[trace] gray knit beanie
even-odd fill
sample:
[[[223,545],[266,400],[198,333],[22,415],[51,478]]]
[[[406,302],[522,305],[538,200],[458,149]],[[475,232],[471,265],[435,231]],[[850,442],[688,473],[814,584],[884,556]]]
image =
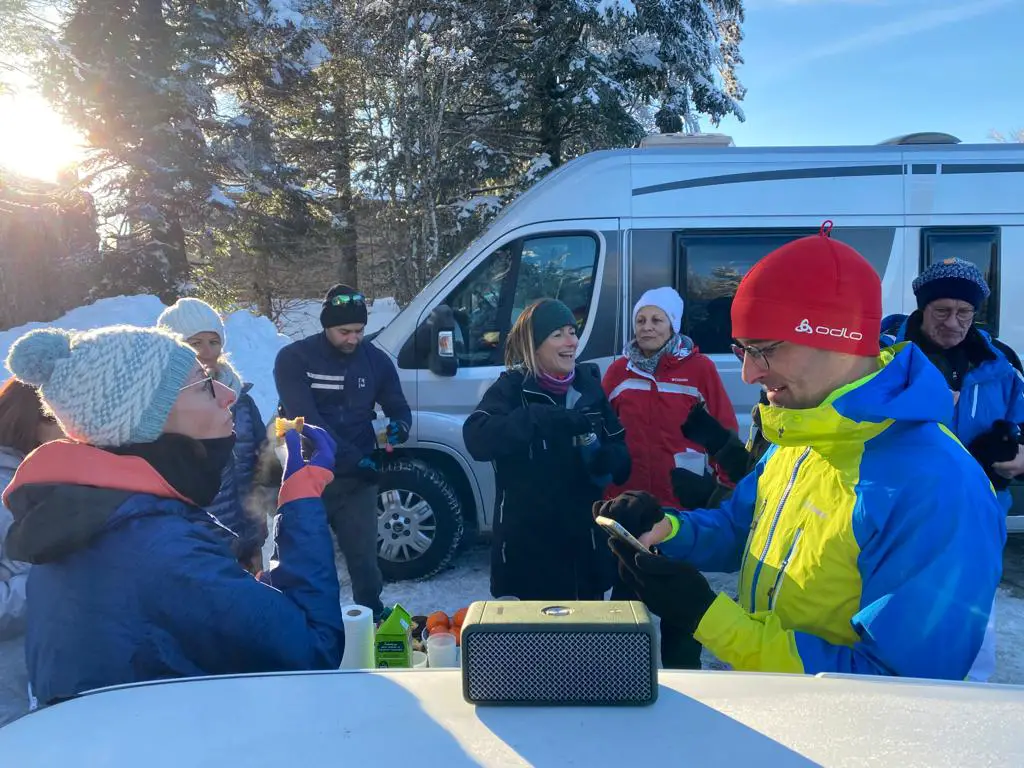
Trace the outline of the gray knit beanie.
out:
[[[72,439],[98,446],[114,447],[127,444],[153,442],[159,437],[182,387],[197,364],[194,350],[174,335],[162,329],[114,326],[86,332],[70,332],[55,328],[38,329],[20,337],[11,348],[5,365],[18,380],[38,388],[43,402],[56,418],[63,431]]]

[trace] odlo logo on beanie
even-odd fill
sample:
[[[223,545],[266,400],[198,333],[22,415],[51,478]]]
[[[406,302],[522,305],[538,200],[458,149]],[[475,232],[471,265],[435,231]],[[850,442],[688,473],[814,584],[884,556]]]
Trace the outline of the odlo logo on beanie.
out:
[[[863,339],[863,334],[855,331],[850,331],[847,327],[839,328],[832,328],[822,325],[812,326],[808,318],[804,318],[794,329],[797,333],[814,334],[847,339],[854,341],[859,341]]]

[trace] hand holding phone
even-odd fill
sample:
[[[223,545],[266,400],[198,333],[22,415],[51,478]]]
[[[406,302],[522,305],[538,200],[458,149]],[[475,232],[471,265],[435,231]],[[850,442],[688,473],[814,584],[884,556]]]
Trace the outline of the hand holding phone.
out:
[[[618,522],[610,518],[599,515],[595,517],[595,522],[610,534],[639,552],[649,555],[653,553]]]

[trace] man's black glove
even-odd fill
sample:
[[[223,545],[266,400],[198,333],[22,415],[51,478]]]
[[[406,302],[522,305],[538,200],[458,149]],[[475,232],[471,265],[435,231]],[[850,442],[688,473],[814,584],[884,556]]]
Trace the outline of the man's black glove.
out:
[[[716,420],[706,409],[704,403],[699,402],[691,408],[687,418],[681,427],[682,434],[689,440],[703,447],[707,453],[712,455],[718,453],[726,444],[733,433]]]
[[[707,471],[703,475],[699,475],[686,469],[680,468],[673,468],[670,473],[671,482],[674,495],[682,508],[687,510],[709,508],[711,497],[719,487],[719,483],[713,474]]]
[[[643,491],[628,491],[608,501],[596,502],[593,507],[593,517],[603,516],[617,521],[631,534],[636,538],[648,532],[666,516],[657,498]]]
[[[1012,422],[1004,420],[997,420],[992,425],[989,430],[979,435],[968,445],[968,449],[985,471],[996,490],[1005,490],[1011,482],[997,473],[992,468],[992,463],[1010,461],[1016,458],[1021,438],[1021,431],[1019,426]]]
[[[730,432],[726,444],[716,453],[712,454],[711,458],[722,468],[730,481],[735,484],[749,473],[751,456],[745,445],[735,433]]]
[[[619,561],[618,568],[620,577],[626,585],[633,589],[646,606],[665,622],[692,634],[716,597],[705,577],[691,564],[657,555],[638,553],[628,545],[610,536],[609,545]]]

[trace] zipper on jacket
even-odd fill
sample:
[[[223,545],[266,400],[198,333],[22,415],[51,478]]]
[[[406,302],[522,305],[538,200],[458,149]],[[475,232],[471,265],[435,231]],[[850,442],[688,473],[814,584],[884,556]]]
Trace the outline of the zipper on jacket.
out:
[[[503,542],[501,548],[501,555],[502,563],[507,565],[506,552],[506,544],[507,543]]]
[[[757,582],[771,543],[781,513],[791,492],[800,468],[810,453],[811,449],[807,447],[795,463],[788,482],[785,488],[773,517],[763,549],[758,561],[751,581],[750,592],[750,612],[754,612],[756,608],[756,590]]]
[[[505,493],[503,490],[502,493],[501,500],[499,506],[499,513],[498,522],[500,525],[503,521],[503,516],[505,500]]]
[[[978,397],[979,385],[975,384],[973,388],[972,399],[971,418],[975,418],[977,409]]]
[[[758,523],[763,515],[765,509],[767,505],[767,498],[761,501],[760,511],[755,510],[745,543],[740,565],[739,570],[739,574],[741,581],[748,558],[752,539]]]
[[[796,550],[798,542],[802,534],[802,528],[798,528],[788,551],[780,566],[774,583],[768,593],[768,610],[773,610],[776,604],[784,582],[783,580],[788,565],[792,557]]]

